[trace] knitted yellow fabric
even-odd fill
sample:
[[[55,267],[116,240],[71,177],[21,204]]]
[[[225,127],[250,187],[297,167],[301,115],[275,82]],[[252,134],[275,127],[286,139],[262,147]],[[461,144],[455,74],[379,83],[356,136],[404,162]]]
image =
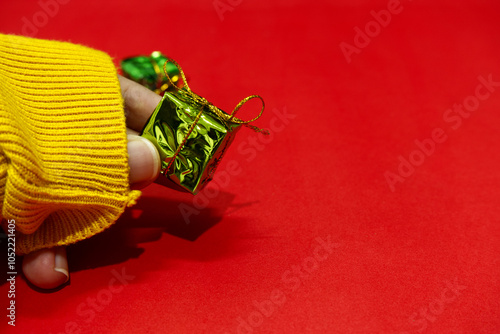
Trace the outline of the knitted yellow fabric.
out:
[[[126,132],[123,103],[116,71],[110,57],[104,53],[79,45],[0,34],[0,218],[6,228],[6,220],[16,220],[16,253],[25,254],[41,248],[70,244],[89,237],[110,226],[117,219],[127,206],[133,205],[141,192],[129,190]]]

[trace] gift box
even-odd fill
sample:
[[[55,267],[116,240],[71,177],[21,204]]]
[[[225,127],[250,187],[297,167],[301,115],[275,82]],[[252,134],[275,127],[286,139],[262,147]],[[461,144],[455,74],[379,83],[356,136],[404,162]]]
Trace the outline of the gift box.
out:
[[[121,68],[124,76],[148,88],[158,94],[163,95],[164,91],[173,90],[175,85],[179,82],[179,71],[175,64],[167,61],[167,57],[157,50],[149,56],[144,56],[130,57],[122,60],[120,63]],[[165,72],[163,69],[166,63]],[[169,80],[166,75],[171,79]]]
[[[231,114],[227,114],[203,98],[192,92],[187,83],[183,72],[176,62],[168,59],[178,67],[184,86],[173,91],[167,91],[153,113],[142,131],[141,135],[154,143],[158,150],[162,161],[161,172],[165,177],[183,189],[195,194],[201,190],[212,179],[216,169],[227,150],[238,130],[243,126],[249,127],[255,131],[267,134],[269,133],[249,124],[260,117],[264,109],[264,101],[259,95],[252,95],[242,100],[236,107]],[[244,121],[235,117],[235,113],[249,100],[258,97],[262,102],[262,109],[257,117],[249,121]]]

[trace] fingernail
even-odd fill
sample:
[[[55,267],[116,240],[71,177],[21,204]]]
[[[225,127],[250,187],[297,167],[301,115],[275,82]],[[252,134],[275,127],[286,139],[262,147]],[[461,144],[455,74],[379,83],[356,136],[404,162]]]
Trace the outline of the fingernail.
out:
[[[65,275],[66,277],[65,284],[69,279],[69,275],[67,259],[66,254],[66,248],[64,247],[56,247],[55,250],[55,264],[54,271],[59,272]]]
[[[160,170],[160,157],[155,145],[142,136],[129,135],[127,136],[128,142],[129,165],[130,169],[129,182],[132,184],[142,182],[153,181],[158,177]]]

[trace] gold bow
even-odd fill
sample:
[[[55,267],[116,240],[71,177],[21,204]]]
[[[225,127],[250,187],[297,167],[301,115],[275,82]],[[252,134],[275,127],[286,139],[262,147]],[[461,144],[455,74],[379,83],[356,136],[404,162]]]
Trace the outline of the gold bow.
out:
[[[166,68],[167,63],[170,62],[174,64],[178,69],[183,81],[183,88],[195,102],[203,107],[207,107],[210,111],[216,115],[224,122],[227,128],[227,122],[241,124],[250,128],[257,132],[261,133],[268,136],[270,131],[261,129],[255,126],[248,124],[260,118],[265,108],[265,104],[263,98],[258,95],[252,95],[245,98],[240,101],[233,110],[231,114],[227,114],[204,98],[198,95],[191,90],[189,86],[185,75],[182,69],[174,59],[167,58],[163,67],[165,75],[172,86],[179,90],[181,89],[174,83],[168,74]],[[262,104],[262,108],[258,116],[248,121],[244,121],[236,117],[235,116],[236,112],[246,103],[250,100],[255,98],[261,99]],[[197,116],[194,124],[196,124],[199,117]]]

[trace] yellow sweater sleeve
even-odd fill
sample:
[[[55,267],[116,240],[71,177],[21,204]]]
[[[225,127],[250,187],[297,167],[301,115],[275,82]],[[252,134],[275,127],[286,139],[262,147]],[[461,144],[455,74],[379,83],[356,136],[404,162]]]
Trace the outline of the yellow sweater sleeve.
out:
[[[38,249],[74,243],[100,232],[114,223],[126,207],[134,204],[141,192],[129,190],[128,177],[128,161],[124,110],[116,70],[109,56],[104,53],[79,45],[0,34],[0,218],[5,228],[7,220],[14,220],[16,228],[16,253],[25,254]]]

